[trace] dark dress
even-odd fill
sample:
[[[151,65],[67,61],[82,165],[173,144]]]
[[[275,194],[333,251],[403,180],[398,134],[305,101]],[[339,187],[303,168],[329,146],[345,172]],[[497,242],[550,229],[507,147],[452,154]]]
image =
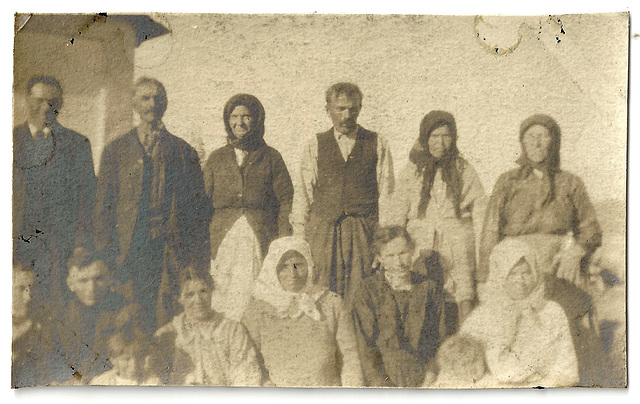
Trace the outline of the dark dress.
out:
[[[263,256],[266,254],[270,242],[279,237],[292,234],[289,219],[293,196],[293,188],[290,176],[282,157],[278,151],[266,145],[248,153],[244,159],[242,167],[238,166],[234,149],[230,144],[214,151],[208,159],[204,169],[205,188],[213,209],[213,215],[209,227],[211,247],[211,259],[215,259],[220,245],[226,234],[241,216],[245,215],[260,244]]]
[[[435,281],[417,273],[412,273],[413,288],[408,291],[394,291],[385,279],[384,271],[377,271],[374,275],[366,279],[363,288],[357,291],[354,297],[353,316],[355,324],[361,363],[366,386],[383,386],[414,387],[421,386],[424,380],[428,363],[435,355],[445,331],[443,313],[444,296],[442,286]]]
[[[566,171],[560,171],[555,174],[555,199],[541,205],[539,202],[545,190],[543,181],[532,172],[527,175],[521,167],[502,174],[496,183],[487,208],[483,230],[480,252],[480,263],[478,279],[482,281],[486,280],[489,268],[489,257],[495,245],[505,238],[533,234],[544,234],[560,236],[573,232],[576,241],[590,254],[602,243],[602,232],[594,209],[582,180],[578,177]]]

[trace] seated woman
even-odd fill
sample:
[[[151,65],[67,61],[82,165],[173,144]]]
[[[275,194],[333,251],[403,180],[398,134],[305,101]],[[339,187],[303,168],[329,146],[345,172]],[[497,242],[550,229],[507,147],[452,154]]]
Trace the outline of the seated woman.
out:
[[[236,321],[228,319],[222,314],[211,309],[212,282],[210,278],[202,279],[193,268],[186,268],[183,272],[178,300],[185,310],[156,332],[157,357],[152,360],[157,366],[156,370],[163,384],[180,385],[243,386],[261,386],[263,372],[259,364],[255,348],[245,327]]]
[[[560,168],[561,130],[556,121],[548,115],[534,115],[521,122],[520,131],[521,155],[517,162],[519,167],[502,174],[496,182],[487,208],[480,246],[478,280],[484,283],[489,273],[489,258],[494,246],[507,237],[526,237],[535,250],[547,275],[545,279],[547,297],[561,305],[570,320],[571,331],[577,351],[582,386],[590,386],[599,382],[597,368],[602,368],[604,359],[603,348],[597,336],[592,316],[592,301],[586,281],[589,257],[602,243],[602,232],[585,186],[579,177]]]
[[[497,245],[491,255],[491,266],[486,292],[480,295],[480,304],[462,325],[460,332],[484,343],[488,368],[497,381],[512,387],[531,387],[539,386],[552,387],[573,386],[579,381],[577,360],[567,318],[562,308],[556,303],[545,298],[544,293],[543,271],[536,257],[536,253],[523,239],[509,238]]]
[[[304,240],[294,237],[283,237],[272,242],[255,285],[253,297],[245,313],[244,320],[260,352],[271,381],[277,386],[362,386],[362,376],[353,326],[348,313],[344,311],[341,298],[336,294],[312,284],[314,265],[308,244]]]

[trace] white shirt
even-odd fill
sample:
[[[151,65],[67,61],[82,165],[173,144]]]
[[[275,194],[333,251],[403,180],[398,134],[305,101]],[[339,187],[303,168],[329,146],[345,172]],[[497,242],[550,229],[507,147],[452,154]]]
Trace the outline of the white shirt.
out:
[[[233,149],[235,153],[236,159],[236,161],[239,167],[242,167],[243,163],[245,159],[248,154],[248,152],[244,150],[237,148],[234,147]]]
[[[28,125],[31,135],[34,139],[38,140],[37,137],[38,133],[42,133],[43,135],[43,139],[47,139],[48,137],[51,132],[51,128],[47,126],[43,127],[45,128],[40,128],[35,125],[28,123]]]

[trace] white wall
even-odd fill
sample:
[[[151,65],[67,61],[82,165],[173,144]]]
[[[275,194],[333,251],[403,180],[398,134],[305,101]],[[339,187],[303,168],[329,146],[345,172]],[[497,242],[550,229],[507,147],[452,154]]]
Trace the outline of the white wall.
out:
[[[460,150],[476,167],[488,192],[499,174],[513,166],[519,152],[518,125],[532,113],[547,113],[556,117],[563,131],[562,167],[581,176],[594,200],[621,199],[625,194],[627,62],[626,53],[628,33],[624,14],[547,17],[485,18],[478,28],[489,44],[510,45],[522,36],[514,52],[499,56],[485,48],[476,37],[474,17],[417,16],[235,15],[201,15],[159,14],[153,19],[170,27],[172,34],[146,41],[135,52],[135,77],[146,75],[160,79],[166,85],[170,103],[164,120],[168,128],[207,154],[226,142],[221,116],[224,102],[235,93],[246,92],[256,95],[266,107],[266,142],[281,151],[291,171],[296,169],[300,145],[315,133],[328,129],[331,124],[324,112],[324,90],[336,81],[357,82],[365,96],[359,123],[389,138],[397,173],[406,163],[409,149],[417,137],[420,119],[431,109],[448,109],[457,118]]]

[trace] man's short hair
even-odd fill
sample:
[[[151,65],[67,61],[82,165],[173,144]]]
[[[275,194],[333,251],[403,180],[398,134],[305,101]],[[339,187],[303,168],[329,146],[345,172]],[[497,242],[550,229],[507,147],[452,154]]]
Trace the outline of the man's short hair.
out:
[[[67,264],[67,268],[85,268],[97,261],[100,261],[106,264],[106,262],[101,255],[87,249],[83,247],[77,247],[74,251],[73,255],[68,259]]]
[[[412,250],[416,247],[414,242],[405,228],[401,226],[385,226],[377,225],[374,234],[372,246],[375,255],[379,255],[382,247],[393,240],[397,238],[404,238],[407,243]]]
[[[343,94],[348,98],[356,100],[361,108],[362,104],[363,95],[358,86],[352,83],[345,82],[341,82],[333,85],[327,89],[325,93],[326,103],[330,104],[333,98]]]
[[[58,91],[61,97],[63,93],[63,90],[61,85],[58,80],[51,76],[37,76],[30,79],[27,85],[27,94],[30,95],[32,89],[37,83],[41,83],[55,87]]]

